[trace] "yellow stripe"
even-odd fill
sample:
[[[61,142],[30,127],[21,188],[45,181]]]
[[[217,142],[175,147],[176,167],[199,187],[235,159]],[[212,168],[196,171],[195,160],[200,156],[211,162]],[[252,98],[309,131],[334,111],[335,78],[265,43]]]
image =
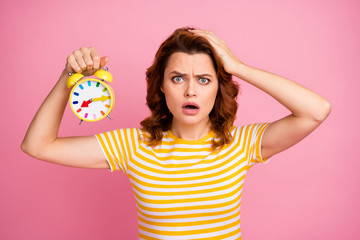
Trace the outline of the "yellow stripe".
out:
[[[135,169],[131,166],[128,166],[129,171],[130,170],[139,176],[143,178],[148,179],[155,181],[166,182],[177,182],[186,180],[188,182],[202,178],[209,178],[216,177],[220,175],[225,174],[229,171],[237,166],[242,163],[245,159],[240,159],[239,161],[227,168],[220,171],[204,175],[188,177],[187,176],[185,180],[184,177],[180,177],[170,178],[164,177],[152,176],[148,174],[146,174]],[[186,186],[202,186],[203,183],[197,183],[195,184],[186,184]],[[161,187],[166,187],[167,185],[163,184],[165,185],[161,185]],[[171,172],[166,173],[171,175]],[[197,170],[201,172],[201,169]],[[173,187],[177,187],[175,186],[170,186]]]
[[[268,125],[269,124],[262,124],[260,127],[260,129],[258,133],[256,145],[257,146],[256,149],[256,156],[259,161],[262,161],[263,160],[261,156],[261,145],[260,143],[262,139],[262,136],[265,130]]]
[[[124,143],[122,139],[122,135],[120,131],[121,130],[117,130],[116,132],[118,136],[120,144],[122,155],[122,157],[124,165],[124,170],[125,172],[127,168],[126,167],[126,163],[125,163],[127,158],[126,155],[126,153]]]
[[[129,145],[130,143],[127,131],[127,129],[124,129],[122,132],[124,136],[125,142],[123,142],[123,143],[125,150],[124,154],[125,154],[130,161],[131,158],[131,154]]]
[[[133,164],[137,166],[142,169],[152,172],[162,174],[170,174],[172,175],[190,173],[195,173],[213,170],[220,168],[227,164],[231,161],[240,156],[243,152],[242,150],[238,151],[235,155],[226,161],[219,164],[213,166],[209,166],[201,169],[197,168],[190,169],[188,167],[201,164],[207,165],[209,163],[218,161],[225,158],[229,155],[232,154],[237,147],[235,143],[234,146],[230,150],[223,154],[218,156],[213,159],[207,159],[202,156],[202,161],[193,163],[175,164],[161,164],[154,160],[148,159],[142,156],[139,152],[135,152],[134,155],[144,161],[148,163],[159,167],[159,169],[154,168],[140,163],[141,162],[133,161]],[[172,170],[170,172],[166,170],[161,170],[166,167]],[[177,168],[188,168],[188,169],[178,170],[173,170]],[[142,150],[144,148],[138,147]],[[240,158],[239,161],[243,161]],[[183,160],[185,159],[180,159]]]
[[[181,147],[183,148],[177,147],[176,147],[168,149],[154,149],[152,150],[156,153],[162,154],[176,152],[185,152],[190,153],[195,151],[198,152],[198,151],[207,152],[211,153],[212,152],[212,148],[211,147],[203,148],[197,148],[195,149],[190,147],[193,145],[189,144],[188,143],[187,147]]]
[[[210,132],[205,136],[197,140],[186,140],[176,137],[171,131],[167,131],[164,139],[170,139],[175,144],[204,144],[205,142],[209,142],[209,139],[211,142],[211,137],[212,139],[215,135],[213,131]]]
[[[143,238],[147,240],[159,240],[161,239],[151,237],[143,234],[139,233],[139,237]]]
[[[210,149],[209,150],[208,152],[203,154],[204,155],[197,155],[183,156],[179,156],[173,155],[167,156],[161,157],[163,156],[158,156],[155,154],[157,150],[159,153],[160,151],[155,149],[150,150],[146,148],[141,144],[138,149],[149,155],[153,156],[158,159],[157,160],[161,161],[172,160],[200,160],[204,158],[206,156],[210,156],[215,154],[218,152],[214,151],[212,153],[212,149],[210,148],[195,149],[191,148],[191,144],[188,144],[188,149],[183,151],[176,151],[172,150],[168,152],[192,152],[196,153],[200,151],[206,151],[206,149]],[[184,148],[175,148],[179,150]],[[167,149],[163,150],[162,151],[167,151]]]
[[[232,236],[234,236],[241,232],[241,228],[238,228],[232,232],[225,234],[214,237],[198,238],[195,239],[198,240],[216,240],[228,238]],[[159,240],[161,239],[151,237],[143,234],[139,233],[139,237],[149,240]],[[239,239],[236,240],[242,240],[241,235]]]
[[[175,194],[184,195],[188,195],[199,194],[218,191],[224,190],[229,188],[232,187],[245,178],[245,173],[242,177],[227,185],[209,189],[203,189],[190,191],[178,192],[169,192],[171,191],[161,192],[151,191],[145,190],[140,187],[133,184],[133,188],[145,195],[162,196],[172,196]],[[230,175],[226,175],[226,177],[208,182],[204,183],[198,183],[198,186],[204,187],[213,185],[227,181],[233,178],[241,173],[242,171],[241,169],[245,168],[248,166],[241,168],[239,172],[235,172]],[[177,188],[185,188],[190,189],[189,184],[185,185],[176,185],[176,187]],[[156,185],[152,187],[163,188],[165,187],[161,186],[159,186],[154,184],[152,185]],[[172,189],[176,188],[171,186],[167,187]],[[144,185],[144,184],[139,183],[139,185],[145,186]],[[192,186],[195,183],[191,183]]]
[[[116,140],[115,132],[113,131],[109,132],[111,133],[111,136],[115,146],[117,152],[120,159],[118,161],[121,165],[119,166],[123,167],[121,168],[125,170],[125,166],[124,168],[125,165],[120,151],[119,147],[117,143],[117,138]]]
[[[240,199],[241,195],[241,192],[240,195],[235,197],[233,200],[230,200],[226,202],[220,203],[216,203],[205,205],[191,206],[175,207],[157,208],[153,207],[149,207],[138,204],[138,208],[140,208],[147,211],[154,212],[174,212],[189,211],[194,210],[205,209],[220,208],[229,206],[236,203]]]
[[[210,156],[218,154],[218,151],[209,151],[208,154],[201,155],[185,156],[176,156],[160,157],[155,154],[154,151],[148,149],[141,144],[139,146],[139,151],[141,151],[155,158],[160,161],[175,160],[200,160],[202,159],[208,161],[214,161],[225,157],[233,152],[233,150],[240,145],[235,142],[234,144],[232,143],[226,145],[222,148],[221,152],[228,152],[216,157],[215,159],[211,160],[204,159],[206,156],[206,158]],[[165,166],[157,161],[156,161],[146,158],[143,157],[143,156],[136,152],[135,155],[139,158],[153,165],[156,165],[160,167],[164,167]],[[175,166],[180,167],[189,167],[195,164],[200,164],[198,163],[186,163],[182,164],[178,164]],[[197,152],[198,150],[191,149],[191,144],[188,144],[190,150],[194,152]],[[233,147],[232,148],[228,150],[228,148],[233,145]],[[234,139],[235,141],[239,141],[239,139]],[[170,166],[173,168],[174,164]],[[145,165],[141,165],[142,168]],[[157,171],[157,168],[153,170]],[[200,162],[203,163],[207,163],[205,162]],[[243,152],[241,149],[241,153]]]
[[[196,239],[199,240],[216,240],[228,238],[236,235],[241,231],[240,227],[235,230],[229,233],[221,235],[214,237],[198,238]],[[239,239],[236,240],[241,240],[241,235]]]
[[[117,170],[116,166],[115,165],[114,160],[108,151],[108,150],[103,140],[101,135],[99,134],[95,135],[97,136],[101,144],[102,148],[104,151],[106,156],[109,161],[111,168],[112,171]]]
[[[155,215],[146,213],[141,210],[143,209],[138,208],[138,211],[143,215],[149,218],[156,219],[173,219],[190,218],[207,217],[217,215],[222,215],[230,213],[236,210],[240,207],[240,202],[241,201],[237,202],[235,206],[229,209],[224,210],[215,212],[207,212],[199,213],[175,214],[175,213],[169,216]],[[240,198],[241,196],[243,194],[240,194]]]
[[[222,222],[233,219],[239,216],[240,215],[240,211],[236,211],[235,213],[229,216],[216,219],[203,220],[199,221],[181,222],[158,222],[150,221],[140,217],[139,215],[138,220],[147,224],[162,227],[179,227],[194,226],[201,225],[212,224]]]
[[[174,199],[158,200],[160,199],[152,199],[144,198],[135,193],[135,196],[140,200],[149,204],[161,204],[186,203],[199,202],[204,201],[217,200],[230,197],[236,194],[236,190],[237,192],[243,185],[242,183],[240,186],[231,192],[213,196],[194,198]],[[172,194],[175,195],[189,195],[187,194],[182,194],[178,192]],[[245,178],[242,176],[241,180],[237,181],[238,183]],[[213,189],[208,189],[208,192],[215,192],[210,190],[212,190]]]
[[[184,236],[184,233],[186,233],[186,235],[202,234],[212,232],[220,231],[225,230],[229,228],[231,228],[240,224],[240,222],[238,221],[233,221],[235,222],[226,225],[209,228],[203,229],[190,230],[182,231],[184,230],[178,231],[170,231],[162,230],[152,229],[145,227],[140,224],[139,223],[139,228],[145,231],[155,234],[171,236]]]
[[[218,176],[225,173],[238,166],[244,161],[246,160],[246,158],[242,158],[237,161],[235,161],[239,156],[242,152],[239,152],[233,156],[223,163],[210,167],[202,169],[198,169],[173,171],[167,171],[154,169],[134,161],[133,164],[138,166],[141,169],[147,170],[150,172],[162,174],[170,174],[173,176],[178,174],[195,173],[203,172],[205,171],[217,169],[232,161],[234,162],[232,165],[223,170],[208,174],[199,176],[187,177],[186,178],[187,181],[197,180],[200,178],[209,178]],[[184,177],[170,177],[172,178],[154,176],[152,175],[146,174],[135,169],[131,166],[129,166],[129,169],[138,175],[146,179],[150,179],[156,181],[164,181],[173,182],[184,181]]]
[[[251,157],[252,148],[251,139],[252,141],[253,132],[255,127],[256,126],[252,125],[251,125],[249,130],[249,127],[247,127],[248,133],[246,136],[247,140],[247,144],[246,155],[248,158]]]
[[[155,154],[155,153],[145,148],[141,145],[139,147],[139,151],[141,151],[157,159],[158,161],[152,160],[153,159],[146,158],[138,153],[140,152],[135,152],[135,156],[136,156],[141,159],[150,164],[155,165],[160,167],[164,167],[165,165],[158,162],[159,161],[163,161],[164,162],[171,160],[199,160],[214,161],[212,160],[208,160],[203,158],[213,155],[212,153],[207,155],[200,155],[184,157],[180,156],[176,156],[160,157],[156,155]],[[182,167],[189,167],[195,164],[193,163],[186,163],[182,164],[177,164],[177,166]],[[173,167],[175,165],[171,165],[173,169]],[[199,163],[194,163],[197,164]]]
[[[172,146],[181,144],[182,145],[192,145],[191,143],[180,143],[176,141],[174,141],[171,139],[173,141],[168,141],[166,140],[170,138],[163,137],[163,142],[162,140],[161,145]],[[205,140],[207,141],[200,143],[196,144],[192,144],[195,145],[203,145],[212,144],[212,141],[210,140]],[[145,145],[149,145],[149,141],[145,140],[143,141],[142,141]],[[211,148],[210,148],[211,150],[213,149]],[[158,150],[160,149],[155,149]]]
[[[114,157],[114,162],[119,166],[120,166],[119,159],[117,159],[113,148],[113,145],[112,145],[110,140],[107,134],[104,134],[106,140],[108,144],[109,148],[108,151],[109,149],[111,153]]]

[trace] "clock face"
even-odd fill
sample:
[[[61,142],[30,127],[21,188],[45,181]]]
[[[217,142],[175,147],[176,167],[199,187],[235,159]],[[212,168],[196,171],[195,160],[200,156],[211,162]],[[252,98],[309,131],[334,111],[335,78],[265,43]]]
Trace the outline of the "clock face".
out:
[[[102,119],[107,116],[110,112],[114,103],[114,95],[112,91],[111,87],[102,81],[95,79],[84,79],[77,83],[71,92],[70,99],[70,105],[74,113],[81,119],[87,121],[97,121]]]

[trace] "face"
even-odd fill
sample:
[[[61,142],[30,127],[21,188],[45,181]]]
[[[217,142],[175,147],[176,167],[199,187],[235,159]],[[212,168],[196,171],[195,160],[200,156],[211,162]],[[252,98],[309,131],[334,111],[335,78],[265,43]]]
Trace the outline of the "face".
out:
[[[173,115],[173,125],[194,125],[205,126],[209,121],[209,115],[214,105],[218,89],[218,81],[213,63],[211,57],[205,53],[189,54],[181,52],[176,52],[170,56],[166,69],[165,67],[163,84],[161,89],[165,95],[167,105],[170,111]]]

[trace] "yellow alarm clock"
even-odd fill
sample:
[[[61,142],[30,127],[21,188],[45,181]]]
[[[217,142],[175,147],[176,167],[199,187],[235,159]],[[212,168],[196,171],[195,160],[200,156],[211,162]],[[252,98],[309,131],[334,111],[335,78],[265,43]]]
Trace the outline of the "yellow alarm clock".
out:
[[[84,78],[84,74],[77,73],[69,74],[70,76],[67,82],[67,87],[72,88],[69,99],[69,103],[72,110],[77,117],[81,119],[80,124],[84,121],[92,122],[101,120],[106,117],[112,119],[109,114],[113,107],[115,103],[115,95],[113,90],[111,86],[104,82],[106,81],[109,82],[113,81],[112,75],[107,71],[109,69],[100,69],[93,74],[98,78]]]

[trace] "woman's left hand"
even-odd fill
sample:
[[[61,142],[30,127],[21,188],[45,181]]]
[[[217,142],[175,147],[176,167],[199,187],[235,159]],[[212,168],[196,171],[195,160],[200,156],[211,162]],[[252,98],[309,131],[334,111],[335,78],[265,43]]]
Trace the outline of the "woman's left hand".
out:
[[[195,34],[201,36],[208,40],[215,50],[217,55],[222,59],[223,64],[225,71],[229,73],[230,74],[235,75],[236,69],[238,68],[238,64],[242,64],[242,62],[236,57],[223,40],[216,36],[213,32],[204,30],[190,30]]]

